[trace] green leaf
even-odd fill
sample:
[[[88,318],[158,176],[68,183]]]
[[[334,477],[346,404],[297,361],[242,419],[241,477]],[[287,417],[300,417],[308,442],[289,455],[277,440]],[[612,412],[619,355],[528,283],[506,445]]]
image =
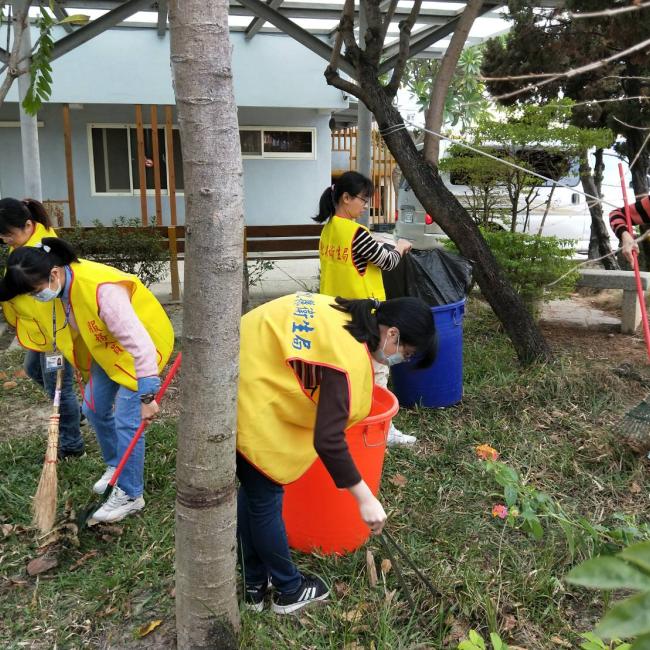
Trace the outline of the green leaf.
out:
[[[485,650],[485,643],[482,637],[474,630],[469,630],[469,640],[482,650]]]
[[[610,556],[603,556],[590,559],[584,562],[570,571],[566,578],[568,582],[590,588],[601,589],[628,589],[644,591],[650,591],[650,576],[646,574],[634,566],[616,557]]]
[[[622,550],[618,555],[631,563],[635,564],[645,571],[650,571],[650,541],[643,542],[634,544]]]
[[[498,634],[494,633],[490,633],[490,639],[494,650],[508,650],[508,645],[503,642]]]
[[[60,25],[68,23],[81,25],[89,22],[90,18],[88,15],[82,14],[73,14],[75,15],[70,15],[56,22]]]
[[[518,495],[518,491],[515,485],[510,484],[505,486],[504,493],[504,497],[507,505],[511,507],[517,503]]]
[[[598,635],[604,638],[627,638],[643,634],[650,634],[650,591],[619,602],[610,609],[595,630]]]

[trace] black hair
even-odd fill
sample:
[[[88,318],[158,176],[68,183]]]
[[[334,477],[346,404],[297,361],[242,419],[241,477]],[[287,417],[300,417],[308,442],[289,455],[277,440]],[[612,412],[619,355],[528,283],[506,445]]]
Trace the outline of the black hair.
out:
[[[8,235],[11,229],[23,229],[29,220],[39,223],[49,229],[52,225],[48,215],[42,203],[34,199],[29,199],[19,200],[12,198],[0,199],[0,234]]]
[[[0,284],[0,301],[10,300],[16,296],[33,292],[41,283],[49,279],[52,269],[57,266],[64,266],[79,261],[74,250],[68,242],[58,238],[44,238],[39,246],[23,246],[16,249],[11,253],[7,261],[6,272]]]
[[[351,320],[345,327],[357,341],[367,344],[372,353],[379,347],[380,337],[379,325],[398,328],[400,335],[400,342],[416,348],[416,368],[425,368],[431,365],[435,359],[437,348],[437,339],[433,315],[429,306],[419,298],[409,297],[397,298],[380,302],[374,299],[357,299],[353,300],[337,297],[333,306],[337,310],[351,314]]]
[[[349,171],[341,175],[333,185],[325,189],[320,198],[319,205],[319,213],[312,219],[318,223],[324,223],[334,216],[337,204],[346,191],[350,196],[365,196],[371,198],[373,191],[373,184],[371,180],[365,176],[355,171]]]

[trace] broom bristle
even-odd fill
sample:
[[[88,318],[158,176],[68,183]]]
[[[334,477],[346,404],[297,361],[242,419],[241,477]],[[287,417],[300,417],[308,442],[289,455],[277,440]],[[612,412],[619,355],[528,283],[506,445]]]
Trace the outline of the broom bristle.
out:
[[[48,533],[54,525],[56,518],[58,479],[57,474],[59,423],[58,416],[53,416],[50,420],[45,460],[37,490],[34,496],[32,507],[33,513],[33,523],[39,530],[42,535]]]

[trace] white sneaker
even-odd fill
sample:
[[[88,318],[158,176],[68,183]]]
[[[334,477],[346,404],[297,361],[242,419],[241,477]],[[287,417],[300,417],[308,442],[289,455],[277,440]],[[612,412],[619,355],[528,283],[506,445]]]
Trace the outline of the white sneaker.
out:
[[[109,483],[117,467],[107,466],[107,467],[101,478],[93,485],[93,491],[98,494],[103,494],[108,486]]]
[[[411,445],[418,441],[416,437],[402,432],[395,427],[391,421],[391,423],[387,438],[387,446],[407,445]]]
[[[145,502],[142,496],[136,497],[131,497],[120,488],[115,486],[110,496],[104,504],[92,515],[92,519],[99,522],[112,522],[120,520],[128,515],[136,512],[144,508]]]

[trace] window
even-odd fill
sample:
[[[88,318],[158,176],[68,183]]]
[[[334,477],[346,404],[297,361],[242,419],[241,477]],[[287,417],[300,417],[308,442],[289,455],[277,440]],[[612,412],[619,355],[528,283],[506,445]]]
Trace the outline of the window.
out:
[[[289,158],[316,159],[316,131],[312,128],[284,127],[240,127],[240,141],[243,158]]]
[[[133,125],[89,125],[89,132],[90,153],[94,193],[122,195],[127,194],[138,194],[140,190],[140,181],[137,150],[137,128]],[[146,126],[143,130],[144,140],[145,170],[146,188],[148,192],[155,192],[153,160],[153,130]],[[168,187],[167,148],[165,128],[158,128],[158,137],[160,183],[162,192],[167,193]],[[176,192],[183,192],[184,182],[179,130],[172,129],[175,182]]]

